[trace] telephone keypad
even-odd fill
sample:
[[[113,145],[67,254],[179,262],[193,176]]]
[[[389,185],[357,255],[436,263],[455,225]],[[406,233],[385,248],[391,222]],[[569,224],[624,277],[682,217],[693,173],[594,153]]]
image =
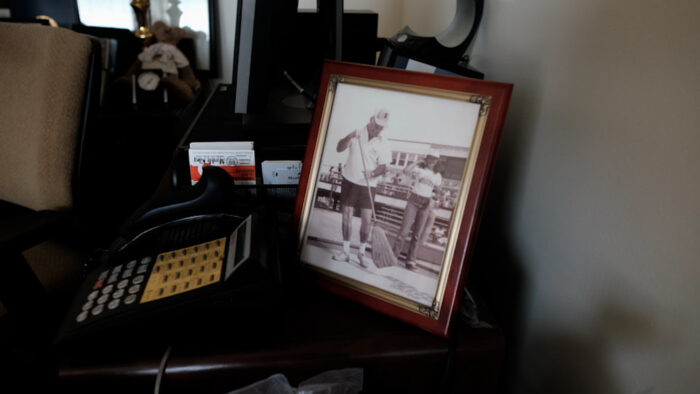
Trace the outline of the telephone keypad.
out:
[[[77,323],[89,322],[91,318],[114,311],[137,302],[143,303],[190,291],[220,281],[226,238],[216,240],[176,250],[131,260],[107,270],[100,272],[90,292],[75,319]]]
[[[140,302],[144,303],[189,291],[217,282],[221,279],[221,270],[225,248],[225,237],[215,240],[184,248],[159,254],[156,259],[157,261],[147,282]],[[216,253],[211,253],[212,249]]]

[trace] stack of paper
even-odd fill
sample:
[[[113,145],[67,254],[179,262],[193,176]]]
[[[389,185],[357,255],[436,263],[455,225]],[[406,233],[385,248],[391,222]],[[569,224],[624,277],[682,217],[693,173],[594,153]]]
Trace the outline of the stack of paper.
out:
[[[190,143],[189,152],[189,159],[191,180],[193,185],[201,179],[203,167],[210,166],[215,166],[223,168],[233,177],[235,184],[244,185],[253,185],[256,183],[255,162],[255,154],[252,141],[234,141],[230,142],[194,142]]]

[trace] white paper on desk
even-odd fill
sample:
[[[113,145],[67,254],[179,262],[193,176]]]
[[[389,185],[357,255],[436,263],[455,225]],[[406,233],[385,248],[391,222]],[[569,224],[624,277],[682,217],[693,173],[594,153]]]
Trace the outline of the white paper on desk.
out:
[[[298,184],[301,176],[302,162],[297,160],[266,160],[261,163],[262,174],[263,178],[263,184],[270,185],[294,185]]]
[[[190,150],[253,150],[255,144],[251,141],[224,141],[220,142],[190,142]]]

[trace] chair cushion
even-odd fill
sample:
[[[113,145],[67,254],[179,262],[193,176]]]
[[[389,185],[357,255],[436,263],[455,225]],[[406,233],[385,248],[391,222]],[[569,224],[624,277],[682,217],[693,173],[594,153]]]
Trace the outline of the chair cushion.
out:
[[[0,23],[0,120],[0,198],[33,209],[64,209],[72,206],[71,185],[78,131],[82,116],[86,75],[91,44],[88,37],[66,29],[30,24]]]

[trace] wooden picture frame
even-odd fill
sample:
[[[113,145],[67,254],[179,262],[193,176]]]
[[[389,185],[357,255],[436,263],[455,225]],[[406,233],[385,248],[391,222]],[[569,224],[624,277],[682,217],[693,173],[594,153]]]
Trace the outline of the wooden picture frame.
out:
[[[473,249],[489,177],[512,89],[510,84],[331,61],[325,61],[323,69],[317,103],[309,137],[295,208],[295,219],[298,230],[298,257],[315,282],[323,288],[443,337],[448,336],[456,316],[471,253]]]

